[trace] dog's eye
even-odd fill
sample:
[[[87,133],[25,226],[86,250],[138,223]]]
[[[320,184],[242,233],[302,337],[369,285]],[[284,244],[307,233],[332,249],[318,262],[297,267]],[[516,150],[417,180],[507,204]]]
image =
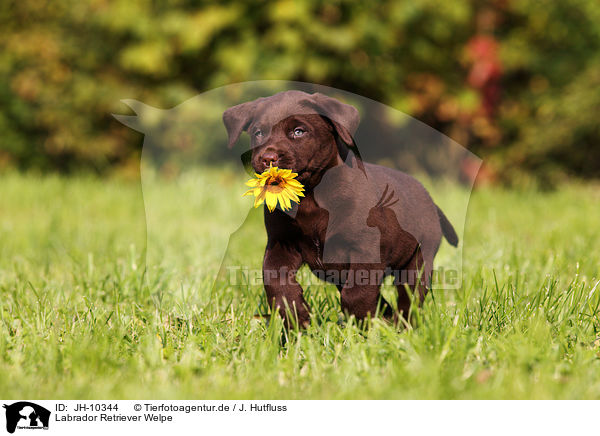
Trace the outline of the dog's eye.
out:
[[[293,136],[295,137],[299,137],[303,136],[306,132],[307,131],[302,128],[298,127],[293,130]]]
[[[261,130],[257,130],[254,134],[255,137],[260,138],[263,136],[263,132]]]

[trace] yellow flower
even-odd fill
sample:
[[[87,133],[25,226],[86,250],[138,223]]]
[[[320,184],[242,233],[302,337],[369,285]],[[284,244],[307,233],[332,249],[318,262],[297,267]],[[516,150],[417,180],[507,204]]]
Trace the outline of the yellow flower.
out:
[[[265,202],[271,213],[277,206],[278,200],[282,210],[286,210],[291,209],[291,201],[299,203],[299,197],[303,197],[304,186],[295,179],[298,175],[290,170],[271,166],[261,174],[255,173],[255,178],[248,181],[246,185],[252,188],[242,195],[255,195],[254,208]]]

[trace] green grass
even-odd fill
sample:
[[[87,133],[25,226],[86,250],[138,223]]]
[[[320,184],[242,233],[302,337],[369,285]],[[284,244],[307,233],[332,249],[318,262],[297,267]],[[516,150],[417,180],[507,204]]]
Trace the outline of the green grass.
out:
[[[551,193],[482,189],[471,198],[464,243],[464,281],[461,290],[440,292],[428,297],[414,328],[399,330],[378,319],[364,332],[351,323],[342,326],[336,322],[339,309],[336,292],[313,284],[306,290],[316,312],[314,325],[280,345],[281,324],[252,317],[265,308],[263,290],[257,285],[232,287],[220,282],[211,293],[211,278],[221,261],[219,248],[227,241],[231,225],[247,208],[249,199],[241,197],[243,176],[228,170],[209,170],[173,181],[148,179],[143,196],[148,206],[148,262],[145,268],[146,220],[140,184],[115,180],[26,176],[6,173],[0,180],[0,398],[264,398],[299,399],[424,398],[600,398],[600,284],[599,187],[570,185]],[[254,214],[236,237],[234,261],[259,266],[265,241],[261,218]],[[432,195],[444,205],[463,188],[438,185]],[[449,263],[456,252],[445,243],[438,261]]]

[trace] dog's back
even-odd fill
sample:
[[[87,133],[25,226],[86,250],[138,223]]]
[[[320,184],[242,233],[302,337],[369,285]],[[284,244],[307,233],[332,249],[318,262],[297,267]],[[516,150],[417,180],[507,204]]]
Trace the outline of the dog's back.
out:
[[[381,194],[387,186],[392,190],[399,201],[392,206],[401,227],[412,235],[421,245],[425,262],[430,268],[441,242],[442,234],[455,247],[459,241],[452,226],[441,210],[436,206],[428,192],[422,184],[413,177],[403,172],[371,163],[363,163],[368,178],[376,187],[377,191]]]

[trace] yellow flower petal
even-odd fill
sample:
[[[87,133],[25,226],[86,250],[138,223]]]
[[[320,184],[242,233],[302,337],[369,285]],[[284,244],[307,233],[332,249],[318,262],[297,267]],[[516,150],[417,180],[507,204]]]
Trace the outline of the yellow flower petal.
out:
[[[299,182],[295,180],[287,180],[286,183],[288,185],[299,189],[303,189],[303,185]]]
[[[277,204],[278,196],[273,194],[272,193],[267,191],[266,193],[265,202],[270,212],[271,212],[276,208]]]
[[[299,197],[303,197],[304,186],[298,181],[294,179],[299,175],[290,169],[281,169],[271,166],[261,174],[255,173],[255,178],[245,182],[251,188],[242,195],[255,195],[254,207],[257,207],[265,202],[270,212],[274,211],[278,204],[280,205],[282,210],[287,210],[292,208],[291,201],[299,203]]]
[[[258,193],[255,192],[255,196],[256,196],[255,200],[254,205],[255,208],[262,204],[265,198],[266,190],[263,190]]]
[[[287,191],[283,191],[281,196],[280,197],[280,203],[282,204],[282,208],[284,211],[290,209],[291,209],[291,205],[289,197]]]
[[[291,191],[288,191],[288,194],[291,200],[297,203],[299,203],[299,198],[297,194]]]

